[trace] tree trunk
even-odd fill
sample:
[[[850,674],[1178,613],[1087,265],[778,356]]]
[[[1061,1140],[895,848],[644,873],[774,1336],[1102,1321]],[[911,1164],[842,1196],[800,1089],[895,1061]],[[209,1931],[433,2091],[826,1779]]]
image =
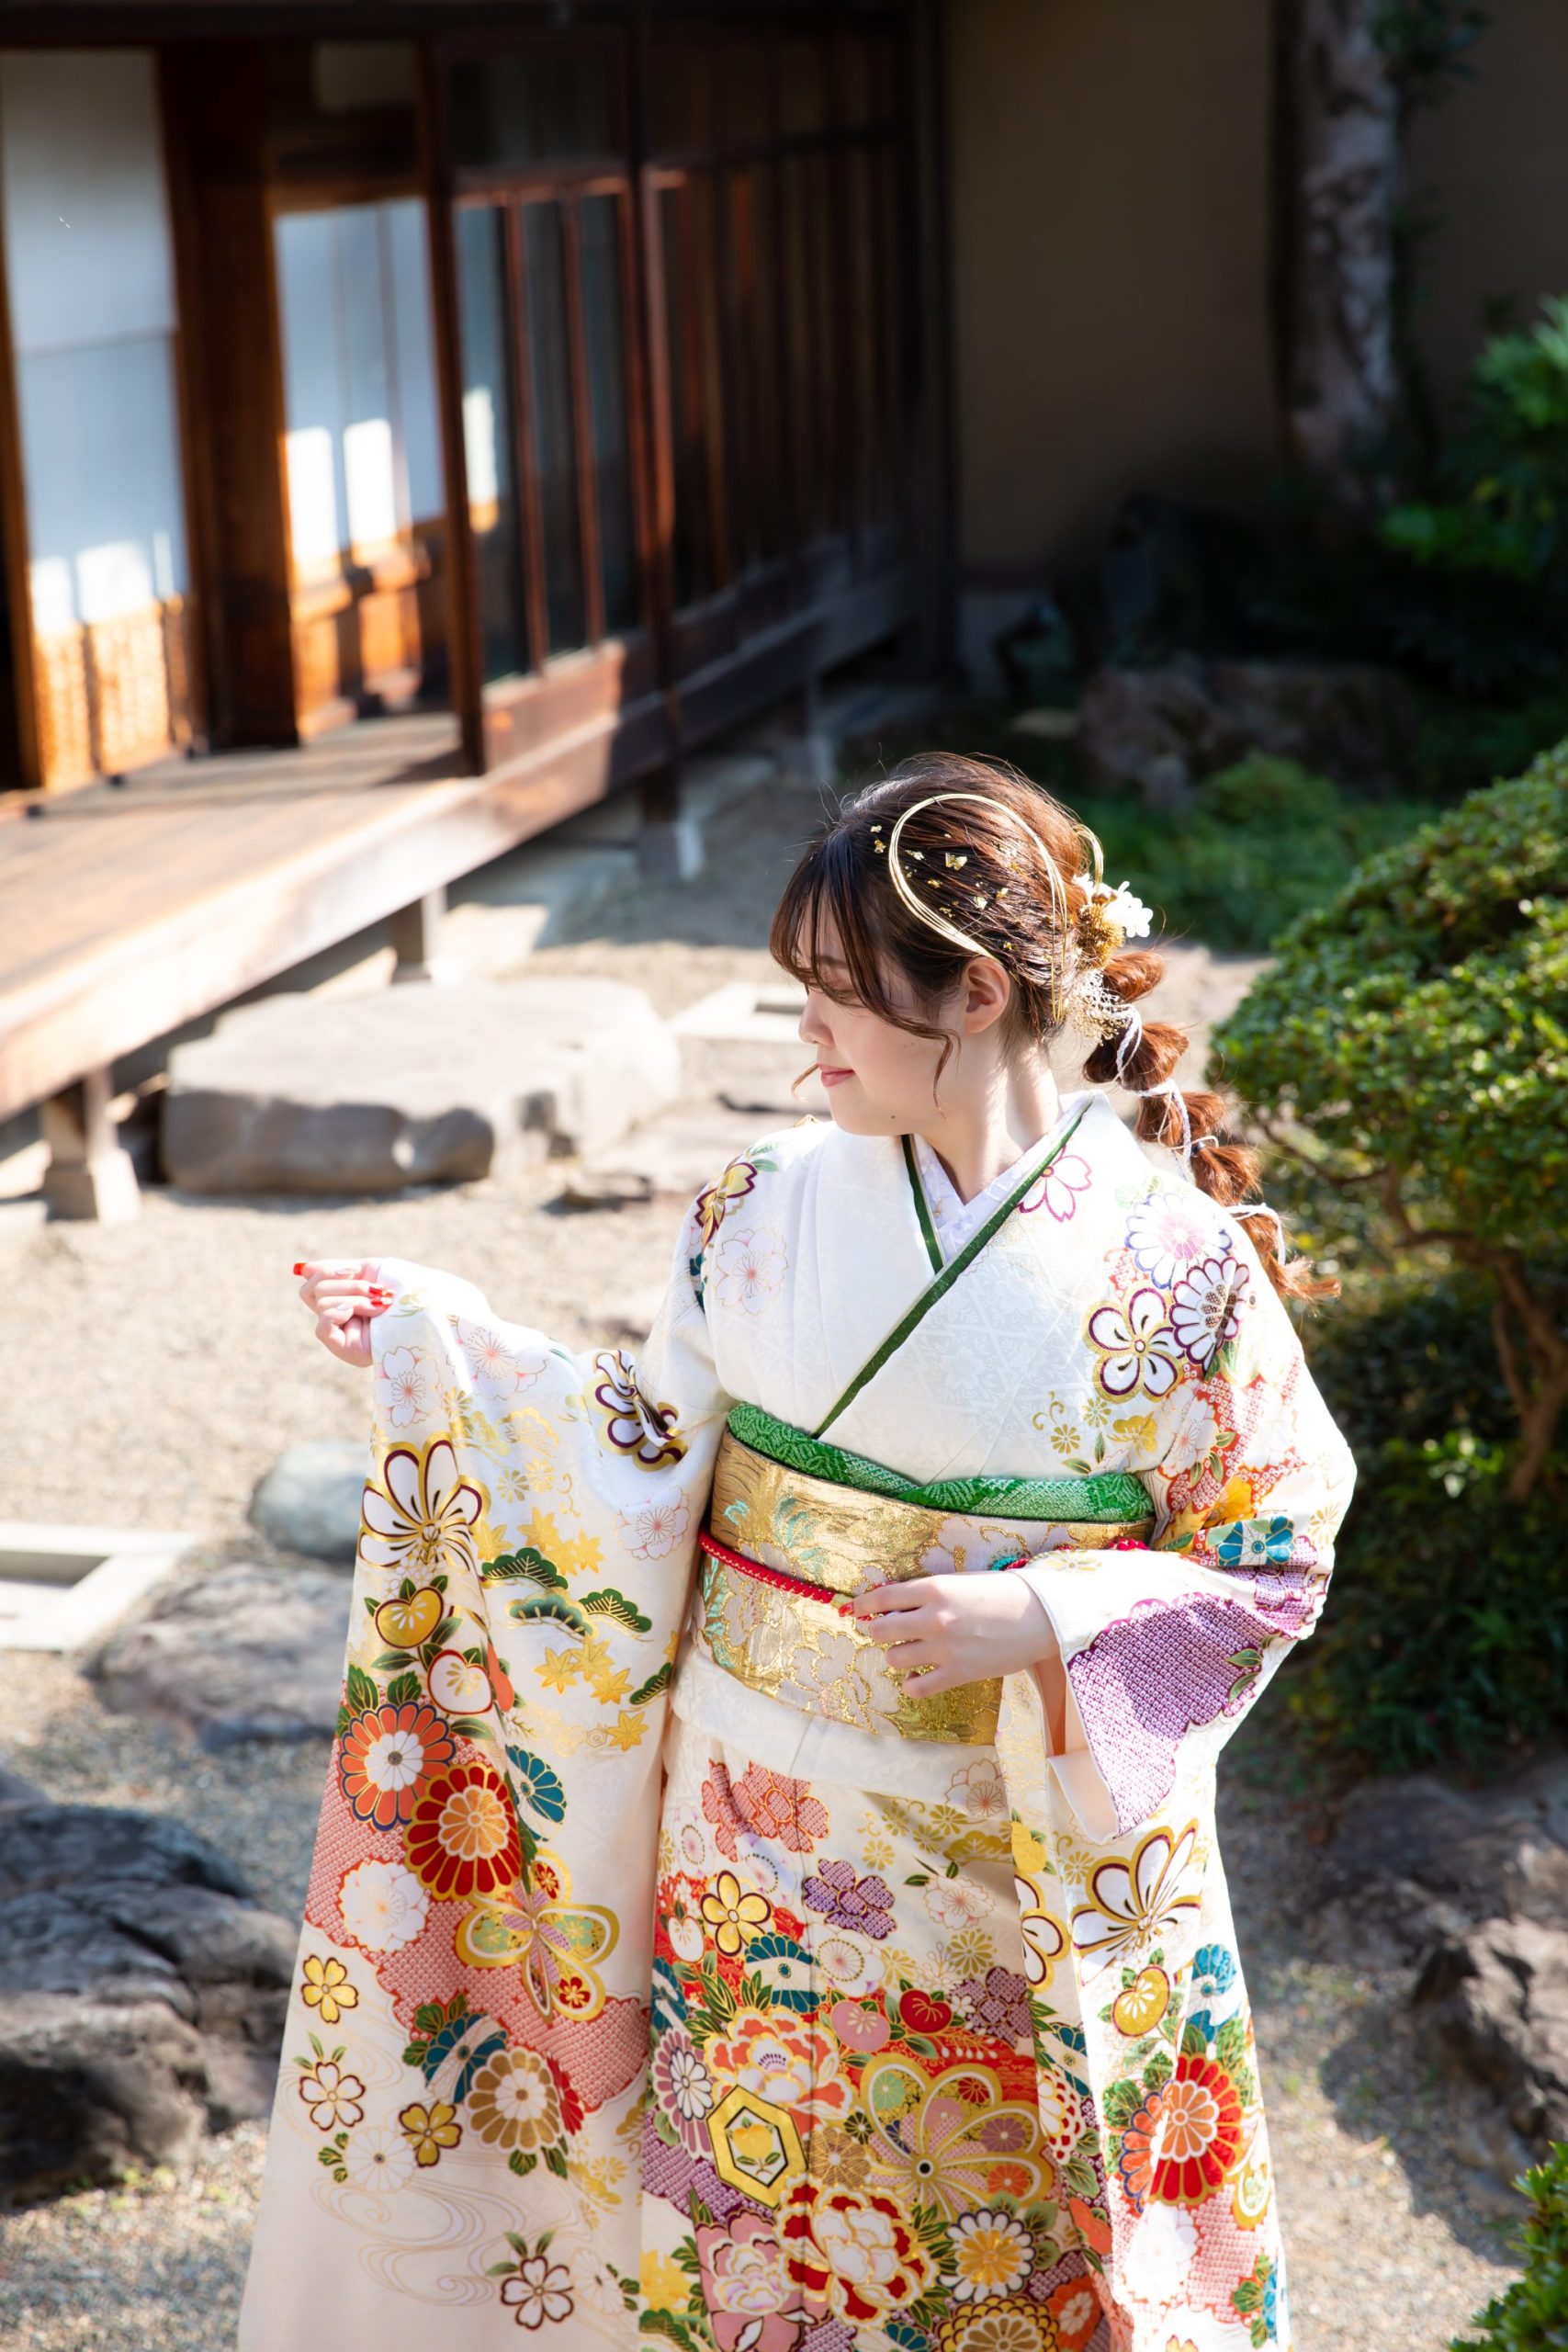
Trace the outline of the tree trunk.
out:
[[[1399,414],[1399,384],[1394,345],[1395,222],[1400,177],[1402,112],[1395,79],[1373,30],[1380,0],[1281,0],[1279,52],[1280,264],[1279,309],[1285,442],[1289,457],[1335,514],[1354,520],[1387,495],[1386,454]]]

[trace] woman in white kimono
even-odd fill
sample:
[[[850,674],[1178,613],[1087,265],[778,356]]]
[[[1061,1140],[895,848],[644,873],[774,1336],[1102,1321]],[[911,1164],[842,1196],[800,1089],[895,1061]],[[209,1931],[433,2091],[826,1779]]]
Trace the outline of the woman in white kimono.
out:
[[[774,926],[834,1112],[759,1143],[695,1202],[648,1350],[578,1357],[497,1318],[466,1283],[406,1265],[307,1267],[303,1290],[334,1353],[376,1367],[377,1416],[337,1750],[323,1807],[241,2341],[245,2352],[491,2352],[525,2331],[572,2351],[656,2337],[691,2352],[1233,2352],[1290,2342],[1256,2053],[1213,1823],[1217,1752],[1320,1605],[1352,1472],[1276,1293],[1300,1284],[1263,1213],[1234,1207],[1253,1177],[1213,1096],[1180,1097],[1168,1080],[1185,1039],[1133,1010],[1160,967],[1125,944],[1147,916],[1100,883],[1090,837],[1023,780],[983,763],[932,757],[859,796],[801,861]],[[1046,1051],[1068,1021],[1089,1033],[1088,1075],[1140,1091],[1140,1144],[1100,1096],[1057,1097]]]

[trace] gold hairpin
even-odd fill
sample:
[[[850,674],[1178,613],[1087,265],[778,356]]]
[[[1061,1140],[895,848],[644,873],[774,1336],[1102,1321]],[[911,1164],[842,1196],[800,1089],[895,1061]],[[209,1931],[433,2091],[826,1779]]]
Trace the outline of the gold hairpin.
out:
[[[908,820],[933,806],[952,802],[964,802],[995,809],[1022,828],[1039,849],[1047,876],[1058,949],[1052,971],[1052,1019],[1060,1022],[1065,999],[1063,962],[1070,924],[1065,882],[1040,836],[1028,822],[991,795],[953,789],[931,795],[905,808],[894,825],[888,849],[888,871],[898,896],[914,917],[968,956],[992,956],[994,951],[958,927],[930,904],[919,899],[904,871],[899,855],[899,842]],[[1004,865],[1016,865],[1018,851],[1004,844],[1000,853]],[[916,849],[909,853],[910,860],[923,862],[923,854]]]

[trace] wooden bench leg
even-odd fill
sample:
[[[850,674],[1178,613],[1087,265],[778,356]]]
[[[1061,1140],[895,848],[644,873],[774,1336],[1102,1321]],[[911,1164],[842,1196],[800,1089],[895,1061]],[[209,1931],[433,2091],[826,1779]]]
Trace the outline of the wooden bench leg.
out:
[[[392,915],[389,927],[397,959],[392,977],[393,983],[429,982],[440,977],[437,964],[439,935],[446,902],[446,887],[439,887]]]
[[[42,1187],[51,1216],[120,1224],[135,1217],[140,1208],[139,1187],[130,1157],[118,1146],[109,1108],[112,1097],[109,1070],[97,1069],[40,1105],[40,1127],[51,1155]]]
[[[780,742],[779,753],[784,772],[797,783],[820,789],[833,784],[837,769],[836,747],[826,728],[818,683],[814,675],[807,678],[795,697],[793,714],[799,730],[786,735]]]
[[[644,778],[638,786],[641,819],[637,840],[638,864],[643,874],[652,880],[690,879],[703,869],[704,851],[701,831],[694,818],[682,810],[679,772],[671,763]]]

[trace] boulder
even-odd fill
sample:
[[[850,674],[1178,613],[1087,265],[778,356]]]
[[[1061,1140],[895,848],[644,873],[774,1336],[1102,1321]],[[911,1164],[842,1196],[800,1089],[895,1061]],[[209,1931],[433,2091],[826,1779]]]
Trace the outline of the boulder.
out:
[[[1487,2095],[1512,2134],[1537,2156],[1545,2157],[1553,2143],[1568,2140],[1568,1922],[1550,1926],[1536,1920],[1496,1918],[1442,1940],[1431,1953],[1417,1983],[1415,2000],[1431,2009],[1439,2041],[1451,2063]]]
[[[111,1637],[92,1665],[111,1706],[154,1716],[191,1734],[209,1750],[250,1740],[282,1741],[331,1736],[336,1727],[351,1589],[344,1577],[328,1568],[279,1568],[238,1562],[167,1591],[148,1613]]]
[[[1417,719],[1408,688],[1398,675],[1372,665],[1203,659],[1183,654],[1152,668],[1100,668],[1087,682],[1079,710],[1078,747],[1089,786],[1107,792],[1132,784],[1150,806],[1180,807],[1190,799],[1198,783],[1258,751],[1290,760],[1346,785],[1385,792],[1409,778],[1415,755]]]
[[[1436,1948],[1483,1920],[1498,1917],[1568,1925],[1568,1760],[1547,1758],[1508,1781],[1474,1789],[1459,1789],[1428,1773],[1365,1781],[1346,1798],[1320,1866],[1318,1929],[1327,1948],[1348,1935],[1371,1957],[1392,1964],[1422,1963]]]
[[[188,2155],[204,2133],[268,2111],[298,1937],[294,1926],[257,1906],[243,1880],[221,1853],[176,1821],[116,1807],[57,1804],[42,1797],[0,1806],[0,2199],[23,2201]]]
[[[359,1441],[318,1440],[305,1442],[288,1449],[256,1486],[251,1506],[252,1521],[273,1542],[287,1550],[347,1566],[353,1566],[357,1545],[363,1486],[367,1464],[367,1447]]]
[[[164,1108],[163,1159],[170,1181],[192,1192],[374,1193],[502,1173],[519,1161],[604,1149],[678,1094],[682,1072],[677,1042],[641,990],[606,978],[567,978],[403,987],[359,999],[280,994],[226,1013],[211,1035],[174,1049]]]

